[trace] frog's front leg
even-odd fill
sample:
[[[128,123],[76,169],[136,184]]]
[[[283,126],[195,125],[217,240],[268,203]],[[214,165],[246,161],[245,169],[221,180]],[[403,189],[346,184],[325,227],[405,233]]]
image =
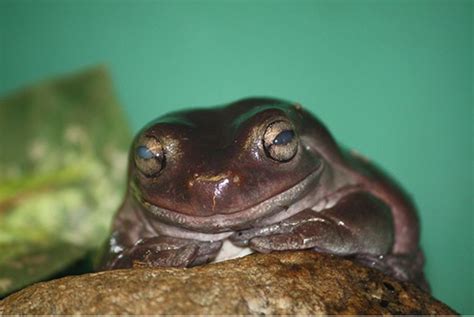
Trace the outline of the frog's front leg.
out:
[[[129,268],[135,265],[154,267],[152,266],[160,266],[186,267],[205,263],[211,261],[217,254],[222,244],[220,241],[210,242],[172,237],[160,234],[150,225],[146,217],[142,212],[137,202],[132,199],[130,195],[125,201],[114,220],[112,231],[111,235],[104,245],[97,270],[106,270],[122,268]]]
[[[117,259],[113,266],[115,268],[128,268],[136,266],[145,267],[155,267],[159,266],[174,267],[187,267],[202,264],[210,261],[214,258],[221,247],[222,242],[208,242],[164,236],[158,236],[156,237],[141,239],[131,247],[125,250]]]
[[[275,250],[313,249],[319,251],[342,255],[359,254],[385,254],[389,252],[393,244],[393,238],[394,232],[392,216],[389,207],[376,197],[366,192],[357,192],[342,198],[336,205],[321,212],[307,209],[279,223],[263,228],[251,229],[237,233],[232,238],[234,243],[240,245],[247,245],[258,252],[267,252]]]

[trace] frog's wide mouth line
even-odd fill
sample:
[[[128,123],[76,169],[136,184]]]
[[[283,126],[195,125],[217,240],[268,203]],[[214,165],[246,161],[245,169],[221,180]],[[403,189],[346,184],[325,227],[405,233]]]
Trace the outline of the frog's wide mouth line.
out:
[[[219,232],[234,230],[258,219],[289,209],[296,197],[302,197],[309,192],[310,184],[318,180],[322,172],[322,168],[318,168],[308,175],[301,181],[288,189],[276,195],[247,208],[227,214],[218,214],[207,216],[192,216],[180,213],[176,211],[156,206],[143,199],[140,200],[141,205],[149,212],[165,222],[166,223],[192,230]]]

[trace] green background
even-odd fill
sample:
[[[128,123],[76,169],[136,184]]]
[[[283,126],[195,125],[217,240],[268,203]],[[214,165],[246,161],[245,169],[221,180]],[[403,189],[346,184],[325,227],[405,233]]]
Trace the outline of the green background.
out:
[[[434,295],[462,313],[474,314],[473,293],[473,161],[473,50],[473,1],[154,1],[127,2],[123,1],[0,1],[0,95],[6,94],[38,80],[100,63],[108,65],[115,81],[117,92],[135,131],[153,118],[167,111],[194,106],[212,106],[246,96],[267,95],[298,101],[309,108],[325,122],[338,140],[378,162],[399,180],[413,196],[420,210],[422,222],[422,243],[427,255],[427,271]],[[1,130],[2,134],[15,133]]]

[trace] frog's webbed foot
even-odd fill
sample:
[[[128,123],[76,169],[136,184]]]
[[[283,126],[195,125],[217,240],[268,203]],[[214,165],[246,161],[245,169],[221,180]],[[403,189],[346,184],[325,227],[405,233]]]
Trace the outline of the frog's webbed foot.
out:
[[[393,243],[393,223],[390,211],[387,205],[369,193],[363,192],[359,192],[348,195],[334,206],[321,212],[307,209],[279,223],[265,227],[246,230],[233,235],[230,239],[237,245],[247,245],[258,252],[269,252],[273,250],[286,250],[309,249],[341,255],[347,255],[360,253],[377,255],[388,253]]]
[[[175,267],[187,267],[206,263],[214,258],[221,246],[222,242],[206,242],[163,236],[141,239],[131,247],[125,250],[117,257],[115,262],[109,268],[117,269],[118,268],[128,268],[136,266],[145,267],[154,267],[158,266]]]
[[[411,281],[424,290],[430,292],[430,287],[423,273],[424,257],[422,250],[419,250],[412,254],[389,254],[385,255],[359,254],[355,255],[354,259],[358,262],[366,266],[378,269],[388,275],[392,276],[401,281]]]

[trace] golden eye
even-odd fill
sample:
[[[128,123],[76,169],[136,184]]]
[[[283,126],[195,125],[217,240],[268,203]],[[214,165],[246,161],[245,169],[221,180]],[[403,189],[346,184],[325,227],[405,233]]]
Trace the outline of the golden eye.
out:
[[[151,177],[157,175],[163,168],[165,164],[165,158],[162,144],[155,137],[141,137],[134,150],[135,152],[134,156],[135,162],[136,167],[146,176]]]
[[[287,121],[280,120],[272,123],[266,128],[263,138],[263,143],[265,151],[268,156],[274,160],[281,162],[286,162],[292,159],[296,155],[298,147],[298,139],[295,133],[292,125]]]

